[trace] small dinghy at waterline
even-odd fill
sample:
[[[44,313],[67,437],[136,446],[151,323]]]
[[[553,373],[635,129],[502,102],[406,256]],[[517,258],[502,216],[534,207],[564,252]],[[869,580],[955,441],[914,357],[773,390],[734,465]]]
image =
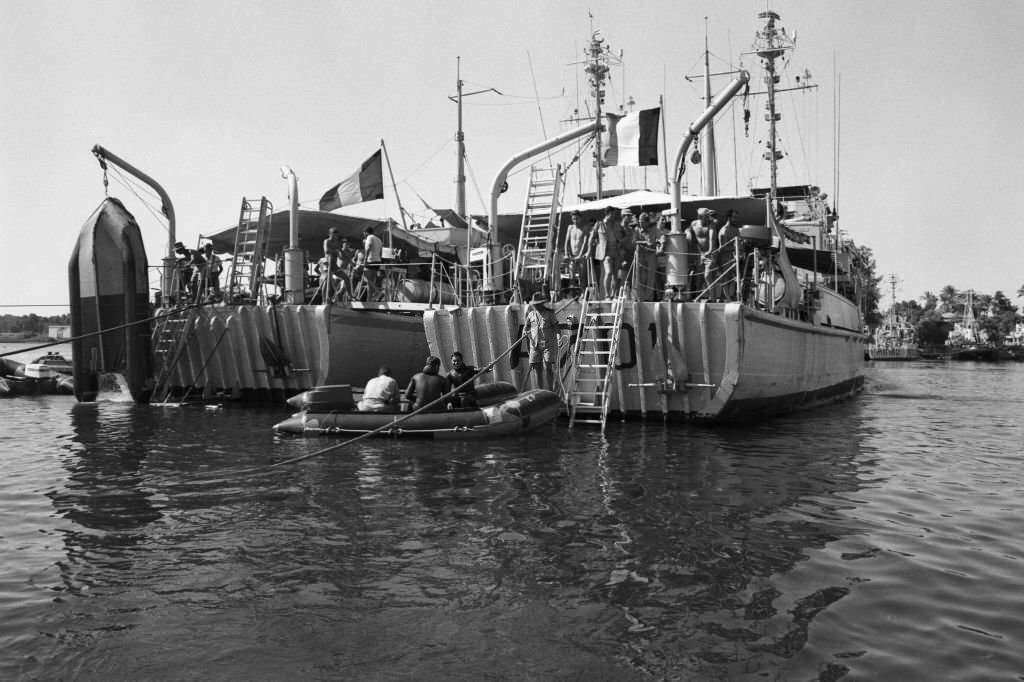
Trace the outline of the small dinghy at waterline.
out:
[[[396,437],[429,437],[441,439],[460,439],[512,435],[529,431],[552,421],[563,407],[557,394],[540,388],[518,393],[511,384],[497,382],[476,387],[478,407],[452,409],[414,414],[368,412],[356,411],[350,385],[318,387],[289,399],[289,405],[306,408],[274,426],[275,432],[307,436],[338,435],[359,435],[374,432],[378,435]]]

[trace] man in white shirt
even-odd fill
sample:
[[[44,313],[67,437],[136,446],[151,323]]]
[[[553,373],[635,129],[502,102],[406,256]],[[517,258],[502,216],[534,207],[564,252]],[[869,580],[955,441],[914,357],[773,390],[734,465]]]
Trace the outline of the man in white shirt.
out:
[[[370,380],[365,386],[362,399],[357,406],[360,411],[373,412],[398,412],[399,396],[397,381],[392,377],[390,368],[383,364],[378,371],[378,375]]]
[[[364,231],[363,249],[364,253],[364,266],[362,280],[366,287],[367,293],[367,301],[375,301],[379,295],[379,290],[377,283],[382,256],[382,242],[373,232],[373,227],[367,227]]]

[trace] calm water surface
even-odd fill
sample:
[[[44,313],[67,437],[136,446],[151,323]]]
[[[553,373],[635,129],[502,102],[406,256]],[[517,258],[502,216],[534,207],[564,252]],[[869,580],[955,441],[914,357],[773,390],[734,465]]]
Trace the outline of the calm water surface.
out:
[[[0,400],[0,447],[6,467],[0,490],[0,679],[528,679],[1024,680],[1024,470],[1024,364],[911,364],[871,365],[866,393],[855,401],[742,429],[611,423],[605,434],[558,424],[524,437],[472,443],[372,440],[281,469],[267,466],[341,441],[275,437],[269,428],[287,409],[153,408],[110,400],[82,406],[64,395]]]

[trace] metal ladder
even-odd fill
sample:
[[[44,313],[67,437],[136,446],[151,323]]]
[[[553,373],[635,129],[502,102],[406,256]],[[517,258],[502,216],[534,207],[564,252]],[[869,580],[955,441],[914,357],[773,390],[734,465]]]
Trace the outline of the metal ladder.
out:
[[[182,307],[171,311],[168,315],[160,320],[154,329],[152,343],[154,362],[156,373],[150,402],[165,403],[170,395],[169,381],[172,372],[182,356],[190,338],[194,332],[196,315],[194,307]],[[162,393],[161,399],[155,399]]]
[[[554,272],[552,265],[556,239],[555,231],[558,225],[562,179],[561,165],[551,168],[531,167],[530,185],[528,191],[514,269],[514,280],[541,284],[548,280]]]
[[[626,289],[622,287],[616,299],[590,301],[585,293],[581,301],[581,324],[574,351],[575,374],[569,394],[569,423],[571,428],[576,422],[600,424],[603,432],[610,406],[609,393],[612,375],[616,364]]]
[[[235,241],[228,282],[228,301],[232,303],[255,302],[258,298],[260,281],[262,276],[266,249],[270,231],[271,216],[273,211],[272,205],[266,197],[261,197],[258,204],[243,197],[241,206],[239,220],[235,235]]]

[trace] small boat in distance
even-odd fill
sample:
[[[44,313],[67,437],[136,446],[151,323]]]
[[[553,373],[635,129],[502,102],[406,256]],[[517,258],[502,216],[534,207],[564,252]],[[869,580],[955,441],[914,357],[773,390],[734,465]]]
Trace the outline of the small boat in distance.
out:
[[[59,353],[54,351],[49,351],[44,355],[37,358],[27,364],[27,368],[33,365],[41,365],[58,373],[63,374],[73,374],[73,368],[72,362]]]
[[[999,349],[988,341],[987,334],[980,329],[974,309],[973,290],[967,290],[962,318],[954,324],[954,328],[949,334],[946,341],[947,352],[950,360],[963,361],[994,362],[1000,359]]]
[[[1014,329],[1004,340],[1002,351],[1002,357],[1016,361],[1024,361],[1024,322],[1017,322]]]
[[[869,343],[867,350],[869,359],[873,361],[910,361],[919,359],[921,356],[914,329],[905,318],[897,313],[896,298],[896,278],[893,274],[890,279],[892,288],[892,300],[891,305],[882,325],[875,329],[873,342]]]

